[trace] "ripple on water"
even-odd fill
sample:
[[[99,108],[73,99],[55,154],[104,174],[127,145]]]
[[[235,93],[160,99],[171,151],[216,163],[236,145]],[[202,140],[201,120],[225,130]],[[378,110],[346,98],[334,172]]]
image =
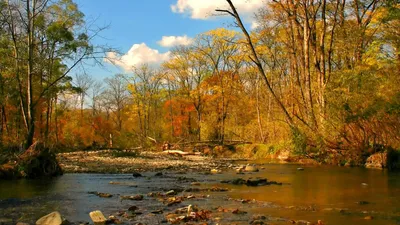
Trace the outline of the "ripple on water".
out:
[[[219,218],[228,224],[235,222],[247,224],[254,214],[265,215],[268,220],[284,224],[289,220],[323,221],[327,224],[396,224],[400,219],[400,175],[379,170],[371,170],[360,168],[351,168],[329,167],[325,166],[315,167],[305,166],[303,171],[297,170],[298,166],[286,164],[267,164],[260,162],[264,168],[259,172],[237,175],[234,170],[225,171],[221,174],[210,175],[198,174],[178,174],[171,172],[163,172],[163,176],[154,177],[154,173],[148,172],[142,173],[143,177],[135,178],[130,174],[66,174],[60,178],[40,180],[0,181],[0,218],[22,219],[23,221],[32,223],[41,216],[56,210],[60,211],[63,216],[72,221],[89,221],[89,211],[100,210],[106,215],[114,214],[121,210],[126,210],[133,205],[137,206],[142,215],[137,217],[136,221],[145,220],[156,222],[163,220],[166,213],[174,209],[190,204],[194,204],[213,211],[213,218]],[[220,192],[204,193],[211,196],[201,199],[191,199],[172,207],[168,207],[153,198],[145,197],[143,201],[121,201],[118,195],[132,195],[141,194],[145,195],[149,192],[163,192],[173,189],[182,190],[188,187],[195,180],[201,183],[201,189],[216,186],[229,188],[229,192]],[[281,187],[274,185],[258,187],[249,187],[242,185],[220,184],[221,181],[240,177],[244,179],[260,177],[284,183]],[[237,209],[249,212],[243,215],[235,215],[218,212],[218,207],[222,207],[230,210]],[[109,193],[114,196],[110,198],[103,198],[87,193],[91,191]],[[156,215],[150,212],[163,209],[164,214]],[[250,199],[255,201],[237,201],[237,199]],[[373,216],[372,220],[364,220],[368,216]],[[359,204],[359,202],[367,202],[370,204]],[[118,182],[120,185],[113,184],[109,182]]]

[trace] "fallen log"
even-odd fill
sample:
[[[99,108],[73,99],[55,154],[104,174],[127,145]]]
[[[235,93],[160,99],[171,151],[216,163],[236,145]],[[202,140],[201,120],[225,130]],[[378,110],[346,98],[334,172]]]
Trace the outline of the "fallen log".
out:
[[[188,145],[205,144],[221,144],[221,141],[219,140],[204,140],[202,141],[194,141],[180,142],[180,141],[176,143],[171,143],[172,146],[178,145],[182,145],[184,146]],[[224,140],[223,144],[251,144],[254,142],[239,140]]]
[[[194,155],[199,155],[202,153],[198,152],[193,153],[187,152],[186,152],[179,150],[166,150],[162,152],[166,154],[177,155],[181,156]]]

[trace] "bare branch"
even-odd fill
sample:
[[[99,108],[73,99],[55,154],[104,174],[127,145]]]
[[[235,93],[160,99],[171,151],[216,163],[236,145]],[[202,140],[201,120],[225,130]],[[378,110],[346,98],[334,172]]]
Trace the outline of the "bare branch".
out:
[[[231,12],[229,10],[225,10],[217,9],[214,11],[228,13],[229,14],[233,17],[235,17],[235,15]]]

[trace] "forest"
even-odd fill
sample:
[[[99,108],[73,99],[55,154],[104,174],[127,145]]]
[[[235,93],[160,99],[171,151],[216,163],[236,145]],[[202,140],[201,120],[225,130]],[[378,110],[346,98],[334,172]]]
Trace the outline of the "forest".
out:
[[[12,148],[25,149],[37,141],[56,151],[108,148],[150,148],[155,142],[204,141],[213,140],[222,144],[227,140],[236,140],[267,144],[276,148],[286,148],[297,154],[311,157],[333,151],[342,151],[357,155],[388,149],[400,149],[400,4],[393,0],[275,0],[265,3],[256,15],[258,28],[246,29],[234,7],[217,10],[216,14],[229,14],[233,26],[211,30],[197,35],[191,45],[174,47],[168,60],[159,67],[143,64],[101,81],[95,75],[76,69],[84,65],[109,63],[121,65],[112,47],[91,42],[105,27],[98,27],[85,20],[78,4],[71,0],[28,0],[24,1],[0,0],[0,149]]]

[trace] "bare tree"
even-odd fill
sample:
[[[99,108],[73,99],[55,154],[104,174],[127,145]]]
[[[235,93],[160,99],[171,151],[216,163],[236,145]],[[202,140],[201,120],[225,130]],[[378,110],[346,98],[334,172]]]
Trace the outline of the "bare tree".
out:
[[[88,92],[91,87],[92,86],[94,81],[92,77],[89,75],[85,73],[81,74],[76,74],[74,83],[78,90],[77,89],[78,92],[80,105],[81,121],[82,124],[83,120],[83,109],[86,95],[87,96],[88,96]]]
[[[230,15],[235,18],[237,26],[240,28],[245,36],[247,44],[250,49],[251,55],[249,56],[252,62],[256,65],[259,72],[262,76],[267,86],[269,91],[273,97],[276,102],[279,106],[283,112],[289,125],[293,127],[295,126],[294,122],[292,118],[287,110],[285,106],[272,87],[271,83],[267,76],[267,74],[264,69],[262,65],[261,61],[255,49],[254,44],[247,30],[243,24],[239,14],[231,0],[226,0],[230,6],[231,10],[222,10],[218,9],[215,11],[226,13]]]
[[[91,105],[90,106],[92,110],[92,116],[96,115],[100,109],[100,98],[101,94],[103,91],[103,83],[99,81],[95,81],[90,87],[90,88],[88,91],[88,95],[91,101]]]
[[[115,115],[115,121],[117,126],[117,130],[120,131],[122,130],[123,120],[122,115],[123,117],[123,110],[125,105],[126,105],[128,98],[127,84],[126,80],[122,74],[117,74],[110,78],[105,79],[105,84],[106,82],[107,86],[104,92],[105,95],[107,100],[111,107],[111,108]]]

